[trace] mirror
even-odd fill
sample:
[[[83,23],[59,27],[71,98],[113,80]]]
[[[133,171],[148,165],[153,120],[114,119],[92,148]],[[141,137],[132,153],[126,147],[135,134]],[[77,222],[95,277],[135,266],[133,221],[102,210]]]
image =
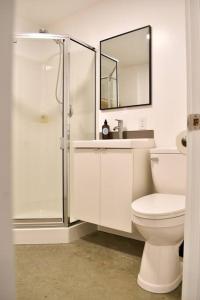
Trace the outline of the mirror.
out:
[[[147,26],[122,34],[100,41],[100,110],[119,108],[136,106],[147,105],[151,105],[151,26]]]

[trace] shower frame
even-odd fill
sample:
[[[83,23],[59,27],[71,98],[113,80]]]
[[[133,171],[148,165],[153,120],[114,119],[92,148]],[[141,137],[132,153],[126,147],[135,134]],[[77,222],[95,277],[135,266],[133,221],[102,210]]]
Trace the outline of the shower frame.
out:
[[[62,162],[62,188],[63,218],[56,221],[54,218],[38,218],[33,220],[28,218],[14,220],[14,228],[55,227],[69,227],[80,222],[82,222],[78,220],[70,223],[69,209],[70,195],[70,143],[71,139],[70,134],[70,116],[71,112],[70,95],[70,42],[72,41],[94,52],[94,103],[95,110],[94,115],[94,140],[96,137],[96,49],[88,44],[73,37],[68,35],[61,35],[46,33],[19,33],[15,35],[14,43],[16,43],[18,39],[26,39],[57,40],[63,40],[63,75],[62,98],[62,133],[61,140]]]

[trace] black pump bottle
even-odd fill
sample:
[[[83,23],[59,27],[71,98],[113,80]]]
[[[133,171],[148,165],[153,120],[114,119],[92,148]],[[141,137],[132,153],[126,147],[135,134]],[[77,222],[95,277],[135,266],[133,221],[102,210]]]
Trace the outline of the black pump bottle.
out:
[[[110,128],[108,124],[107,123],[107,119],[106,121],[105,119],[104,124],[102,127],[102,139],[109,139],[110,135]]]

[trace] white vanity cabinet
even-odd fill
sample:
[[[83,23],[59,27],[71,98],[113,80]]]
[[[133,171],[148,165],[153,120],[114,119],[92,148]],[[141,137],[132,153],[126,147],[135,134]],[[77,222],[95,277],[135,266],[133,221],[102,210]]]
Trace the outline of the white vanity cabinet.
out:
[[[100,165],[101,165],[100,195],[100,225],[111,228],[124,231],[131,232],[131,212],[130,205],[132,200],[133,190],[133,149],[104,149],[100,151],[101,159]]]
[[[74,218],[93,223],[106,227],[127,232],[132,232],[131,209],[131,202],[135,199],[151,192],[151,181],[149,157],[149,152],[148,148],[136,149],[129,145],[122,146],[121,144],[106,144],[106,142],[101,145],[82,141],[83,143],[74,142],[74,156],[73,167],[72,198],[70,204],[70,216]]]

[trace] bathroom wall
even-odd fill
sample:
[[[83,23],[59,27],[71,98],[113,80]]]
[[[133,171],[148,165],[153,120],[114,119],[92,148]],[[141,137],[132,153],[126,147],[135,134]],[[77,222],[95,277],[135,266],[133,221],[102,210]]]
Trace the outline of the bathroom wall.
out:
[[[152,88],[153,86],[152,97],[153,103],[151,107],[122,109],[102,112],[98,111],[97,116],[99,120],[97,129],[97,133],[100,129],[104,119],[107,118],[112,128],[116,123],[115,118],[122,118],[127,129],[132,130],[139,128],[139,122],[141,118],[146,119],[146,129],[155,129],[155,137],[157,146],[164,147],[171,146],[175,146],[175,138],[178,132],[182,130],[186,127],[186,67],[185,24],[185,9],[183,0],[122,0],[101,0],[86,10],[67,17],[49,28],[50,31],[58,33],[67,33],[87,42],[95,47],[99,48],[99,41],[108,37],[147,25],[152,25],[152,35],[153,39],[152,46]],[[97,102],[99,103],[99,77],[97,80],[97,92],[98,98]],[[97,72],[100,66],[97,65]]]
[[[38,32],[39,28],[40,28],[39,24],[36,22],[31,21],[20,16],[15,15],[14,24],[14,33],[18,33],[33,32]]]

